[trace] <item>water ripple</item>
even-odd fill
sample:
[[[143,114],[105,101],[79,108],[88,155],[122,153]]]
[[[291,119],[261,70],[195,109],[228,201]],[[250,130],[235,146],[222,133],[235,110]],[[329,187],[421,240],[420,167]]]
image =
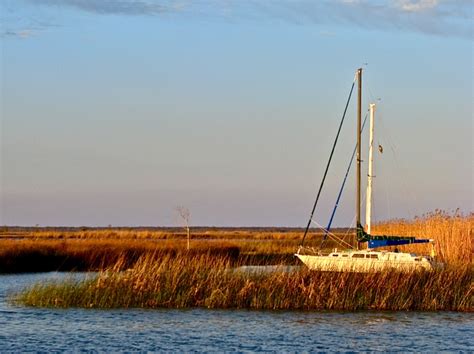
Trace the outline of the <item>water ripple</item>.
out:
[[[17,307],[6,303],[7,295],[35,282],[51,279],[59,280],[72,275],[57,273],[0,276],[0,351],[116,351],[279,351],[418,351],[427,352],[450,351],[474,351],[474,344],[470,334],[474,332],[474,314],[453,313],[387,312],[333,312],[214,310],[197,309],[175,310],[145,310],[137,309],[127,310],[41,309]],[[77,273],[74,277],[84,277]]]

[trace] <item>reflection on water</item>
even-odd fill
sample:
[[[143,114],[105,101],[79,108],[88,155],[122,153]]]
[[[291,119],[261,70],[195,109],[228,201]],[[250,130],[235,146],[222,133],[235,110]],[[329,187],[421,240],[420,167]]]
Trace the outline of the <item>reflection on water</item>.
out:
[[[451,313],[389,312],[321,312],[222,310],[193,309],[187,310],[95,310],[73,309],[63,310],[16,307],[6,302],[6,295],[30,284],[48,279],[59,280],[72,275],[57,273],[44,274],[0,275],[0,351],[77,350],[148,350],[211,351],[225,350],[250,351],[325,351],[329,350],[352,351],[356,350],[393,351],[473,351],[474,345],[471,336],[474,330],[474,319],[472,314]],[[84,277],[82,273],[75,277]]]

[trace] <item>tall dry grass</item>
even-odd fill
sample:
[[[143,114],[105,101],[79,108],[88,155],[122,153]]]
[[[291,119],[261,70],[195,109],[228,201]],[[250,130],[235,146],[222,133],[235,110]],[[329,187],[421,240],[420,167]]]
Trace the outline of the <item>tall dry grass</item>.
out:
[[[100,272],[96,278],[79,282],[39,284],[17,295],[14,301],[31,306],[78,307],[108,308],[117,307],[187,307],[277,309],[322,309],[345,310],[373,309],[384,310],[434,310],[473,311],[473,296],[472,235],[473,214],[465,215],[436,211],[411,221],[399,220],[381,223],[375,226],[374,234],[407,235],[435,239],[437,252],[441,260],[447,263],[446,269],[427,272],[399,273],[395,271],[363,274],[311,272],[303,268],[299,271],[290,273],[252,274],[237,271],[231,267],[247,263],[257,254],[291,256],[299,240],[294,239],[266,241],[249,239],[215,240],[193,240],[194,252],[182,252],[186,248],[184,239],[173,239],[160,241],[120,239],[94,239],[59,241],[29,240],[20,245],[15,241],[0,252],[0,267],[2,258],[14,258],[30,246],[38,251],[45,250],[53,254],[64,251],[68,255],[82,252],[90,257],[87,262],[109,268]],[[406,247],[407,251],[428,252],[425,245],[411,245]],[[238,260],[229,256],[227,248],[238,250]],[[263,264],[269,264],[269,259],[263,258]],[[17,253],[10,251],[16,247]],[[63,251],[54,248],[59,246]]]
[[[467,266],[450,268],[429,273],[425,272],[401,273],[394,271],[364,274],[312,272],[304,269],[294,272],[276,272],[268,274],[247,273],[232,268],[228,259],[203,255],[190,258],[162,257],[150,254],[141,257],[133,269],[123,272],[117,272],[124,260],[120,260],[114,269],[102,272],[95,278],[78,282],[70,281],[63,283],[38,284],[17,295],[13,301],[24,305],[46,307],[121,308],[175,308],[196,307],[219,308],[277,309],[359,310],[373,309],[382,310],[426,310],[473,311],[473,301],[472,268]]]
[[[474,213],[464,215],[457,211],[450,213],[439,209],[412,220],[393,220],[376,224],[373,228],[373,235],[381,234],[407,236],[414,236],[420,238],[427,238],[434,239],[436,253],[440,260],[446,263],[453,264],[467,264],[472,263],[473,259],[474,241]],[[418,253],[429,253],[427,246],[423,244],[411,245],[399,248],[406,251],[412,251]]]
[[[237,261],[240,251],[238,247],[227,242],[216,242],[211,245],[202,242],[195,244],[193,249],[187,252],[185,240],[173,240],[160,242],[125,240],[101,240],[89,239],[87,240],[65,240],[61,241],[47,240],[0,240],[0,273],[42,272],[47,271],[81,271],[100,270],[113,266],[121,259],[125,267],[132,267],[141,255],[154,254],[165,256],[182,257],[191,257],[201,254],[209,254],[228,258]]]
[[[188,236],[181,228],[159,227],[152,228],[140,227],[135,228],[131,227],[117,227],[99,228],[77,227],[65,228],[67,227],[29,227],[25,228],[17,227],[2,227],[0,230],[0,239],[10,237],[33,239],[52,239],[56,240],[69,239],[101,239],[124,240],[156,240],[179,239],[184,239]],[[302,230],[295,228],[226,228],[204,227],[191,227],[191,238],[197,240],[236,240],[248,239],[257,240],[299,240],[301,236]],[[321,232],[315,232],[316,234],[321,235]]]
[[[129,265],[133,265],[140,256],[148,253],[159,252],[164,255],[179,255],[184,257],[211,252],[225,256],[231,256],[239,264],[275,264],[279,263],[294,264],[295,260],[293,256],[301,240],[303,230],[279,228],[245,228],[240,230],[235,228],[197,228],[192,235],[190,254],[182,253],[186,248],[185,234],[178,229],[166,228],[149,230],[138,228],[85,229],[77,228],[68,229],[34,228],[3,228],[0,232],[0,273],[61,270],[95,270],[114,265],[120,256],[128,257]],[[436,211],[411,220],[394,220],[375,224],[373,234],[403,235],[435,239],[438,258],[444,263],[457,265],[472,264],[474,238],[473,231],[474,214],[463,215],[458,212],[451,213]],[[425,254],[429,254],[429,246],[423,244],[400,247],[403,251]],[[307,236],[306,246],[319,246],[322,235],[314,232]],[[339,246],[332,241],[325,243],[328,250]],[[341,231],[341,236],[346,233]]]

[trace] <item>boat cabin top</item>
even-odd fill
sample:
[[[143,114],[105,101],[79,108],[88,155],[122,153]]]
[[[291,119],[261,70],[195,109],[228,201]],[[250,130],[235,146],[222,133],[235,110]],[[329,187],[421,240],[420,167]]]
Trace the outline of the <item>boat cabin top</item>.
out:
[[[400,252],[380,251],[367,250],[349,251],[337,251],[336,249],[331,253],[327,256],[336,259],[350,259],[354,260],[358,259],[362,260],[376,260],[409,261],[430,261],[431,257],[425,256],[420,256],[415,254],[409,253]]]

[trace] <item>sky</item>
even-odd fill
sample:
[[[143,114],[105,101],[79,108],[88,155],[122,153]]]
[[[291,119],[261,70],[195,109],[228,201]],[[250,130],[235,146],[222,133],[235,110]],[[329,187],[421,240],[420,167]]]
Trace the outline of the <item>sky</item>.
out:
[[[0,11],[0,104],[1,108],[0,221],[2,225],[79,226],[176,226],[181,223],[176,208],[182,206],[190,210],[190,225],[215,226],[285,226],[302,227],[306,225],[357,67],[363,67],[363,111],[376,102],[375,141],[385,152],[375,154],[374,221],[419,216],[436,209],[473,212],[473,6],[471,0],[335,0],[331,1],[287,0],[1,0]],[[353,96],[314,220],[324,226],[327,222],[355,144],[356,104]],[[351,226],[355,212],[355,176],[352,168],[336,217],[335,226]],[[368,141],[364,130],[362,169],[366,177]]]

